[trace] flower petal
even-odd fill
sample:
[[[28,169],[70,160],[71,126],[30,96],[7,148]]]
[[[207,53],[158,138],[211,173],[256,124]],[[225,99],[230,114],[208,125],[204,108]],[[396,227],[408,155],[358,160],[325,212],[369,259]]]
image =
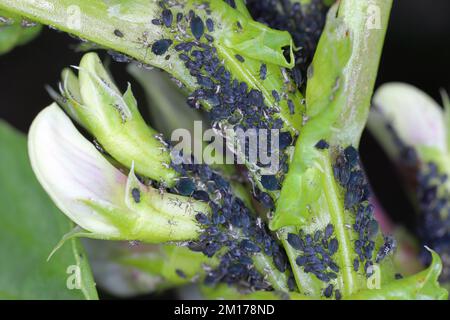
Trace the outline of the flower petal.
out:
[[[115,168],[97,151],[95,147],[80,134],[68,117],[56,104],[52,104],[41,112],[34,121],[30,129],[28,144],[29,155],[33,169],[39,181],[55,203],[65,214],[83,228],[89,231],[114,237],[119,235],[118,229],[108,222],[103,216],[84,204],[81,200],[86,199],[94,199],[107,205],[113,205],[124,191],[126,176]]]

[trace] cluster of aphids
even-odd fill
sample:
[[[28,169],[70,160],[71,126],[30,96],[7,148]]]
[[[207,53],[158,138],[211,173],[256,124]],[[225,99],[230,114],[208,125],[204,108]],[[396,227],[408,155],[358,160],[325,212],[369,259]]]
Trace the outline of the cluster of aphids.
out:
[[[420,235],[423,240],[424,244],[430,246],[439,253],[446,267],[443,271],[440,279],[446,281],[450,280],[450,271],[448,267],[450,252],[450,210],[449,195],[447,189],[440,187],[447,182],[448,178],[447,174],[440,174],[437,165],[430,161],[429,163],[423,164],[417,174],[417,195],[419,203],[419,208],[420,212],[419,219],[419,228]],[[429,254],[424,254],[425,261],[430,262]]]
[[[170,59],[169,48],[173,48],[191,76],[195,78],[198,87],[188,96],[187,103],[194,108],[199,108],[202,103],[208,106],[208,115],[214,127],[222,131],[224,127],[245,130],[254,129],[258,138],[258,144],[254,150],[260,150],[259,144],[265,143],[268,157],[274,156],[278,157],[279,170],[276,174],[263,176],[258,179],[266,191],[272,191],[279,190],[283,179],[288,170],[288,156],[285,150],[294,143],[293,134],[283,129],[284,123],[280,116],[279,103],[286,103],[291,114],[296,114],[296,106],[286,92],[279,92],[273,89],[271,94],[276,106],[268,106],[265,102],[265,97],[259,89],[250,88],[246,82],[235,79],[231,73],[219,58],[212,34],[216,27],[212,13],[207,2],[197,5],[195,9],[188,11],[179,3],[166,0],[158,2],[161,9],[160,16],[151,20],[152,24],[158,27],[167,29],[171,34],[175,34],[174,39],[165,38],[159,39],[148,45],[151,50],[152,54]],[[245,150],[241,150],[234,157],[242,157],[249,162],[249,168],[257,173],[266,166],[259,162],[250,164],[250,155],[249,143],[245,143]],[[271,143],[270,129],[279,130],[278,142],[279,148],[272,150]],[[255,195],[263,204],[270,208],[272,205],[268,195],[257,191]],[[266,63],[260,63],[259,77],[262,82],[267,79],[267,67]],[[301,86],[301,79],[294,74],[291,79],[284,69],[283,75],[285,83],[293,81]],[[109,52],[116,61],[123,62],[131,61],[129,57],[113,52]],[[235,58],[241,63],[245,63],[245,58],[236,53]],[[117,29],[113,33],[118,37],[124,37],[123,33]],[[237,33],[244,27],[237,21],[236,26]],[[261,140],[261,129],[266,129],[267,135]],[[231,7],[236,8],[235,1],[226,1]]]
[[[306,5],[302,5],[300,1],[282,0],[247,0],[247,6],[254,19],[275,29],[287,31],[291,34],[296,47],[302,48],[295,52],[296,67],[291,72],[294,79],[299,88],[304,84],[305,75],[314,55],[316,48],[326,20],[327,7],[323,4],[323,0],[312,0]]]
[[[191,250],[201,252],[210,258],[218,253],[220,260],[219,266],[213,269],[207,266],[205,284],[216,284],[220,282],[238,285],[249,289],[260,290],[267,290],[272,289],[262,274],[255,269],[253,258],[254,254],[263,254],[271,258],[275,267],[282,273],[286,272],[289,268],[284,250],[273,237],[262,220],[254,217],[252,213],[246,206],[243,201],[235,196],[229,182],[218,173],[213,171],[209,166],[196,164],[172,165],[182,176],[178,181],[172,192],[187,196],[191,196],[197,200],[208,202],[211,209],[211,216],[200,212],[196,213],[196,219],[204,231],[196,241],[189,242],[188,246]],[[288,285],[293,291],[295,288],[293,278],[289,277]]]
[[[273,237],[262,220],[254,217],[243,201],[235,196],[229,182],[207,165],[194,164],[195,160],[191,157],[191,164],[170,164],[180,175],[176,185],[169,192],[192,197],[197,200],[208,202],[212,212],[209,216],[198,211],[196,218],[204,231],[196,241],[189,242],[188,246],[191,250],[201,252],[209,257],[216,256],[221,260],[216,268],[205,266],[206,274],[205,283],[209,284],[224,283],[237,285],[255,290],[268,290],[272,289],[265,277],[255,269],[253,259],[254,254],[263,254],[271,258],[274,266],[281,273],[291,273],[285,251]],[[185,13],[181,12],[179,4],[172,6],[171,1],[160,1],[161,15],[151,20],[151,24],[166,29],[175,35],[174,39],[161,38],[148,45],[152,54],[169,58],[168,51],[172,46],[189,72],[196,80],[198,87],[188,98],[188,105],[199,109],[201,101],[210,106],[209,115],[214,124],[225,121],[228,125],[243,129],[283,129],[283,121],[275,115],[280,111],[266,105],[261,90],[250,89],[247,83],[238,81],[219,59],[212,34],[216,26],[207,2],[203,3],[196,8]],[[260,182],[266,190],[272,191],[281,189],[281,178],[274,175],[263,175]],[[279,147],[282,152],[294,142],[290,132],[281,132],[279,138]],[[266,207],[272,209],[274,205],[273,200],[269,194],[256,189],[255,196]],[[293,102],[284,94],[273,90],[272,95],[277,103],[285,98],[292,114],[296,111]],[[281,158],[280,164],[283,174],[287,172],[287,156],[278,150]],[[260,80],[265,81],[267,74],[267,66],[262,62],[259,71]],[[291,274],[286,282],[290,290],[295,290],[295,280]],[[128,57],[112,53],[113,58],[122,62],[129,62]],[[241,63],[245,63],[245,58],[237,54],[235,58]],[[118,37],[124,37],[123,33],[117,29],[113,33]],[[236,8],[234,1],[226,1],[231,7]],[[184,274],[181,268],[178,273],[180,276]],[[243,27],[237,22],[236,29]]]
[[[355,221],[353,225],[353,229],[358,237],[354,242],[354,248],[356,255],[353,263],[354,271],[358,271],[363,264],[365,275],[370,276],[373,272],[372,267],[373,263],[375,244],[375,239],[379,230],[379,226],[374,217],[374,208],[369,203],[370,190],[363,171],[360,165],[358,152],[354,147],[350,146],[337,154],[333,168],[335,178],[344,189],[344,208],[355,214]],[[395,245],[393,239],[389,237],[385,237],[385,242],[379,249],[375,257],[375,262],[378,263],[393,251]]]
[[[444,237],[450,236],[450,211],[449,196],[445,189],[439,187],[443,184],[447,182],[448,178],[447,174],[440,174],[437,166],[434,162],[430,162],[423,165],[421,171],[420,169],[417,175],[417,194],[422,218],[422,223],[420,224],[426,233],[426,237],[429,241],[438,240]]]
[[[327,284],[323,292],[325,297],[330,298],[334,291],[336,299],[340,299],[341,295],[339,289],[334,290],[334,285],[329,283],[338,277],[339,267],[333,259],[333,257],[338,250],[339,246],[339,241],[333,236],[334,232],[334,228],[332,224],[328,224],[324,230],[318,230],[311,234],[305,234],[302,229],[298,234],[289,233],[287,237],[287,241],[292,248],[300,252],[296,260],[296,264],[303,269],[304,273],[312,273],[320,280]]]
[[[440,173],[438,167],[435,163],[431,162],[421,164],[416,151],[411,147],[406,145],[401,139],[390,123],[386,122],[385,126],[398,150],[403,172],[406,175],[412,175],[415,179],[415,192],[416,192],[419,210],[418,224],[418,232],[423,244],[428,246],[439,253],[444,263],[444,268],[441,275],[441,279],[445,281],[450,280],[450,261],[446,261],[450,255],[450,223],[450,209],[449,196],[445,188],[439,187],[448,182],[448,175]],[[429,253],[423,249],[423,261],[427,264],[431,263]],[[407,180],[411,177],[405,177]]]
[[[215,29],[215,23],[206,3],[201,5],[196,11],[191,10],[185,15],[180,12],[174,14],[166,3],[160,2],[163,8],[161,17],[153,20],[153,24],[166,28],[184,31],[177,34],[175,41],[168,39],[159,39],[152,44],[152,52],[157,55],[164,55],[172,45],[192,77],[196,79],[197,89],[192,92],[188,98],[188,104],[194,108],[199,108],[201,103],[206,103],[209,107],[208,115],[215,126],[219,128],[224,122],[228,128],[241,129],[255,129],[258,133],[262,129],[270,130],[271,129],[282,130],[284,124],[279,115],[279,109],[266,104],[263,93],[257,89],[250,88],[246,82],[235,79],[231,73],[219,58],[214,42],[214,38],[211,34]],[[290,132],[281,132],[279,136],[279,150],[267,150],[277,153],[279,157],[280,169],[277,176],[265,177],[262,183],[266,190],[279,190],[283,176],[287,171],[287,156],[283,151],[294,142]],[[277,104],[284,99],[293,115],[296,111],[294,103],[289,98],[287,94],[273,90],[272,95]],[[259,70],[259,77],[261,81],[265,81],[267,74],[267,64],[261,63]],[[236,53],[235,58],[241,63],[245,63],[245,58]],[[248,161],[249,148],[246,143],[246,150],[242,150],[242,153]],[[238,31],[243,28],[238,22],[235,27]],[[266,142],[270,147],[270,135]],[[231,1],[230,6],[236,6]],[[204,13],[201,18],[199,12]]]

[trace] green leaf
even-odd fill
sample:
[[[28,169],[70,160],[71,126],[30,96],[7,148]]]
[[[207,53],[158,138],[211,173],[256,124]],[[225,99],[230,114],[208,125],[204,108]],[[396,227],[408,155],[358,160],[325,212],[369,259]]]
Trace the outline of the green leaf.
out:
[[[433,251],[429,250],[432,255],[432,263],[426,270],[409,277],[391,282],[383,286],[379,289],[365,290],[347,298],[350,299],[363,299],[386,300],[384,299],[395,300],[448,300],[448,294],[447,290],[439,286],[438,278],[442,270],[442,263],[440,257]]]
[[[310,203],[317,200],[317,193],[313,190],[321,189],[316,185],[320,183],[319,170],[316,164],[319,153],[314,146],[321,138],[328,141],[336,130],[332,130],[337,118],[344,107],[343,82],[343,71],[347,65],[352,53],[350,37],[346,37],[342,19],[335,18],[337,6],[329,12],[327,24],[321,38],[312,66],[314,75],[308,80],[307,93],[307,113],[310,118],[303,128],[302,133],[297,141],[294,156],[288,174],[285,179],[281,193],[277,203],[277,209],[270,227],[275,230],[281,227],[303,223],[311,211],[305,209]],[[306,192],[291,192],[299,188]]]
[[[0,201],[0,299],[98,299],[97,294],[87,258],[80,242],[75,239],[70,240],[67,246],[58,251],[48,263],[47,258],[52,249],[62,236],[71,230],[73,225],[52,203],[36,180],[28,160],[26,142],[25,137],[5,123],[0,120],[0,182],[1,186]],[[67,268],[78,268],[81,276],[81,289],[68,289],[67,282],[71,283],[74,274],[72,269]]]

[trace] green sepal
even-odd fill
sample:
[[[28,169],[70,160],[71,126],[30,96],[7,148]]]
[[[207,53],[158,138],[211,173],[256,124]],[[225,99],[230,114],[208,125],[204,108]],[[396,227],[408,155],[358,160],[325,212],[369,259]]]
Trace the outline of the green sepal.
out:
[[[63,98],[56,99],[71,117],[88,130],[111,156],[120,163],[129,168],[133,162],[138,173],[170,186],[174,185],[177,174],[170,166],[170,154],[163,143],[157,137],[158,133],[146,124],[139,112],[136,101],[129,85],[126,92],[122,95],[102,65],[96,53],[87,53],[79,64],[79,80],[72,71],[67,69],[62,72],[61,94]]]

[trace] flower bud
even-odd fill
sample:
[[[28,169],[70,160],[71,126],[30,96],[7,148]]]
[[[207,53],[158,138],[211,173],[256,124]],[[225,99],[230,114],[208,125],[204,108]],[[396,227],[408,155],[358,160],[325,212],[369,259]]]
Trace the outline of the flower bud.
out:
[[[78,79],[72,71],[67,69],[63,71],[61,89],[64,100],[61,104],[72,118],[88,130],[108,153],[116,160],[129,168],[133,162],[136,172],[155,180],[163,182],[168,186],[173,186],[177,173],[169,165],[171,161],[170,154],[163,143],[157,137],[158,133],[146,124],[138,110],[136,101],[129,85],[126,93],[122,95],[102,65],[100,60],[95,53],[88,53],[82,59],[80,65]]]

